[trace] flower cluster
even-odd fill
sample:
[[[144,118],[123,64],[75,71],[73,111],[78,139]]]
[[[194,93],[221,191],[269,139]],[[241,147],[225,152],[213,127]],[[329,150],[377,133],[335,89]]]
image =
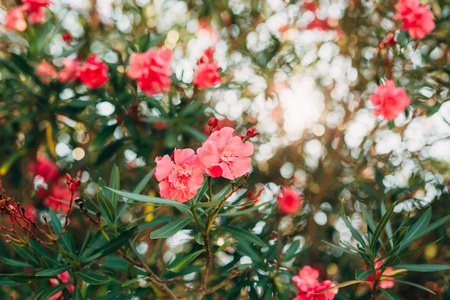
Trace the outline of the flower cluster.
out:
[[[62,84],[67,82],[71,83],[78,79],[88,87],[92,89],[102,86],[108,79],[108,66],[103,62],[98,59],[97,55],[91,55],[86,62],[82,66],[77,59],[73,60],[65,57],[63,61],[64,68],[58,72],[56,70],[52,65],[46,62],[40,62],[35,71],[36,76],[45,84],[48,85],[53,80],[57,78]]]
[[[22,0],[22,5],[13,8],[9,11],[5,17],[5,27],[13,30],[20,31],[24,31],[27,27],[27,23],[25,19],[25,15],[27,14],[27,19],[31,24],[38,23],[45,23],[44,7],[48,7],[52,2],[49,0]]]
[[[397,13],[394,17],[394,20],[401,20],[402,22],[400,28],[408,31],[408,32],[412,39],[419,38],[423,38],[427,35],[432,32],[435,27],[435,24],[433,18],[433,14],[430,10],[430,5],[424,6],[420,4],[419,0],[399,0],[395,6]]]
[[[251,165],[251,161],[250,157],[253,153],[253,145],[247,140],[258,134],[254,129],[248,130],[246,135],[242,137],[236,136],[233,128],[225,127],[217,131],[213,132],[210,136],[197,151],[197,156],[193,149],[175,149],[172,156],[167,155],[155,158],[157,165],[154,174],[156,179],[159,181],[160,193],[163,198],[170,198],[176,200],[181,203],[193,198],[203,182],[203,172],[212,177],[222,177],[233,180],[249,172]],[[210,125],[218,122],[211,121]]]
[[[296,285],[299,290],[297,296],[292,300],[333,300],[335,296],[338,292],[337,288],[327,292],[323,293],[325,291],[335,286],[330,280],[322,281],[324,282],[319,283],[318,279],[319,275],[319,271],[309,266],[304,266],[300,271],[298,276],[293,276],[293,281]]]
[[[66,211],[70,205],[55,200],[55,199],[67,201],[70,201],[70,195],[67,191],[67,186],[65,186],[64,181],[70,186],[71,181],[67,182],[67,174],[65,179],[60,173],[56,164],[46,156],[43,154],[38,154],[36,162],[29,165],[29,172],[34,176],[39,177],[37,189],[37,196],[40,198],[44,198],[44,205],[48,206],[55,210],[61,210]],[[75,189],[74,196],[78,198],[79,194]],[[80,183],[78,180],[70,179],[75,183],[75,187],[77,186],[75,182]]]
[[[402,88],[396,88],[393,80],[388,80],[383,84],[377,87],[376,91],[369,98],[372,103],[375,107],[373,113],[377,116],[381,115],[388,120],[393,120],[408,107],[410,103],[410,99]]]
[[[131,79],[136,79],[139,87],[148,97],[163,92],[168,92],[172,81],[169,77],[173,74],[170,68],[170,63],[172,59],[172,52],[169,50],[160,48],[157,52],[151,49],[144,53],[135,53],[130,56],[130,66],[127,74]]]
[[[219,73],[221,69],[215,61],[214,63],[214,50],[211,48],[207,48],[209,49],[205,50],[203,56],[198,60],[197,64],[197,68],[194,74],[193,84],[202,89],[206,87],[210,88],[221,82],[221,78]]]
[[[297,213],[302,207],[302,196],[296,191],[291,187],[283,187],[280,193],[277,198],[278,207],[280,211],[280,212],[291,215]]]
[[[91,55],[86,62],[79,69],[79,77],[80,81],[90,88],[92,89],[97,88],[103,85],[107,81],[108,77],[107,70],[108,72],[108,66],[103,62],[99,60],[96,55]]]

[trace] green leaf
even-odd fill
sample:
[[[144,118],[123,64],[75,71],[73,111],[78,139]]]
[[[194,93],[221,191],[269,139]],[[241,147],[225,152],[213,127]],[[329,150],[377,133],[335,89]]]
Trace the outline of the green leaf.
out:
[[[141,180],[133,191],[133,193],[138,194],[140,194],[145,187],[151,179],[153,177],[153,173],[156,168],[153,168],[151,171],[146,174],[142,180]]]
[[[54,210],[50,208],[48,212],[49,212],[50,218],[50,225],[51,225],[55,235],[59,235],[63,228],[63,224],[62,226],[61,221],[58,217]],[[72,249],[67,236],[65,232],[60,236],[59,242],[61,243],[65,250],[69,251],[69,252],[73,253]]]
[[[116,164],[115,164],[111,173],[110,178],[109,184],[111,188],[118,190],[120,189],[120,175],[119,170]],[[114,193],[110,193],[112,194],[110,199],[115,211],[116,207],[117,209],[118,199],[118,195]],[[116,218],[110,220],[112,220],[113,223],[115,219]]]
[[[177,260],[177,259],[172,263],[169,265],[168,270],[177,273],[181,271],[181,270],[187,266],[193,261],[202,253],[204,252],[204,250],[201,250],[194,252],[186,256],[182,256],[180,260]]]
[[[365,270],[359,269],[355,271],[355,279],[358,280],[366,280],[368,276],[372,274],[370,270]]]
[[[399,297],[393,292],[387,289],[385,289],[379,288],[380,291],[385,295],[388,300],[401,300],[401,298]]]
[[[32,251],[27,248],[23,247],[14,246],[15,252],[19,254],[25,261],[35,266],[39,266],[40,265],[35,255]]]
[[[4,257],[0,257],[0,261],[2,261],[7,264],[13,266],[29,268],[33,268],[33,266],[29,264],[22,261],[19,261],[11,259]]]
[[[371,248],[372,252],[374,252],[377,243],[376,242],[381,236],[382,233],[386,226],[389,221],[389,219],[396,205],[396,201],[395,203],[393,203],[382,217],[377,225],[373,235],[371,243],[372,243]]]
[[[161,216],[163,217],[154,218],[153,220],[146,222],[143,223],[137,226],[137,230],[141,230],[155,226],[160,224],[165,223],[174,219],[176,217],[174,216]]]
[[[236,216],[246,214],[250,212],[256,211],[257,210],[262,206],[266,204],[267,203],[262,203],[260,204],[244,210],[240,210],[232,212],[225,213],[221,213],[217,215],[219,216]]]
[[[73,266],[60,266],[41,271],[35,274],[35,276],[54,276],[65,272],[66,271],[70,270],[72,267]]]
[[[399,280],[394,280],[386,279],[386,280],[398,283],[400,283],[408,285],[419,288],[420,289],[424,290],[430,293],[434,294],[436,293],[431,290],[425,287],[418,284],[413,283],[411,282]]]
[[[231,241],[231,239],[228,239],[213,253],[216,254],[220,252],[230,245]]]
[[[439,239],[434,241],[421,246],[417,248],[413,249],[409,251],[404,252],[399,254],[399,256],[406,256],[411,254],[415,252],[425,248],[429,246],[438,242],[444,238],[442,237],[440,238]]]
[[[361,259],[363,258],[354,253],[346,249],[339,246],[333,244],[326,241],[322,241],[324,240],[321,241],[336,249],[340,251],[342,251],[350,255],[359,259]]]
[[[182,127],[182,130],[193,137],[200,141],[205,141],[208,137],[203,133],[194,128],[187,125],[186,125]]]
[[[425,235],[441,226],[450,220],[450,215],[448,215],[436,221],[418,233],[408,239],[405,237],[404,241],[401,246],[400,251],[411,244],[414,240]]]
[[[394,245],[392,238],[393,233],[390,221],[389,222],[389,218],[388,221],[385,228],[386,228],[386,233],[389,239],[389,244],[390,242],[391,247],[393,247],[393,243]],[[381,201],[381,214],[384,215],[386,214],[386,209],[385,205],[383,201]]]
[[[203,196],[207,190],[208,188],[208,180],[204,180],[202,185],[200,189],[197,192],[196,196],[192,200],[194,204],[199,202],[200,200]]]
[[[362,237],[359,233],[352,225],[348,219],[344,209],[344,207],[342,204],[341,211],[341,217],[346,225],[350,230],[353,237],[360,243],[363,248],[366,244]]]
[[[121,287],[124,287],[130,285],[139,281],[140,280],[145,280],[149,277],[137,277],[139,278],[134,278],[127,281],[122,284]]]
[[[102,194],[103,193],[98,192],[97,195],[97,199],[99,203],[102,214],[112,223],[116,222],[115,221],[115,209],[113,203]]]
[[[213,201],[222,201],[225,197],[227,195],[231,192],[232,188],[232,184],[228,185],[220,191],[220,192],[213,196],[212,202]]]
[[[195,241],[199,244],[202,245],[204,245],[204,240],[201,233],[199,232],[198,232],[195,237]]]
[[[9,279],[16,282],[25,283],[30,283],[39,281],[44,280],[48,280],[52,278],[50,277],[39,277],[23,275],[11,275],[7,277]]]
[[[90,273],[83,271],[79,272],[78,271],[78,276],[84,281],[92,285],[100,285],[108,282],[112,279],[108,276]]]
[[[83,300],[84,298],[79,288],[77,287],[76,286],[72,295],[72,300]]]
[[[300,245],[300,241],[294,241],[291,246],[287,249],[283,255],[283,257],[282,261],[284,262],[289,260],[294,257]]]
[[[406,265],[397,265],[396,267],[400,269],[404,269],[412,271],[421,272],[434,272],[438,271],[449,270],[450,269],[450,265],[443,265],[425,264],[410,264]]]
[[[222,202],[220,201],[210,201],[208,202],[199,202],[194,205],[194,208],[203,207],[212,207],[217,206]]]
[[[59,285],[46,289],[45,291],[40,298],[43,299],[48,299],[53,296],[55,295],[66,288],[70,283],[69,282],[67,283],[59,284]]]
[[[189,224],[192,220],[190,219],[185,218],[183,219],[179,219],[160,228],[152,232],[150,236],[152,239],[165,238],[169,237],[175,234]]]
[[[155,197],[137,194],[121,191],[106,187],[106,188],[119,195],[124,197],[138,201],[150,203],[157,204],[167,205],[175,207],[187,215],[192,216],[192,214],[187,206],[183,204],[181,204],[174,200]]]
[[[406,241],[415,237],[415,235],[419,233],[426,227],[429,222],[430,221],[432,212],[431,213],[431,208],[430,208],[426,210],[426,211],[419,219],[410,229],[404,240]]]
[[[226,231],[234,235],[242,238],[250,242],[263,247],[267,245],[259,238],[259,237],[248,231],[240,228],[228,226],[219,226],[221,227],[217,229],[223,230],[221,231]]]
[[[132,228],[132,229],[125,231],[122,233],[117,237],[113,239],[112,239],[99,249],[95,252],[99,252],[102,253],[101,257],[108,255],[113,253],[127,243],[132,236],[136,230],[136,228]]]

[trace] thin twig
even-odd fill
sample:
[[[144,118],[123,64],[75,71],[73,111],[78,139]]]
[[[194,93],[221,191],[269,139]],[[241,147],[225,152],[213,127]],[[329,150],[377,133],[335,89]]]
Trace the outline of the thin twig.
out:
[[[231,275],[229,276],[223,281],[214,287],[211,288],[206,290],[205,293],[206,294],[210,294],[216,291],[226,285],[229,281],[235,277],[239,276],[251,269],[251,266],[249,266],[243,270],[239,272],[233,271],[231,271]]]

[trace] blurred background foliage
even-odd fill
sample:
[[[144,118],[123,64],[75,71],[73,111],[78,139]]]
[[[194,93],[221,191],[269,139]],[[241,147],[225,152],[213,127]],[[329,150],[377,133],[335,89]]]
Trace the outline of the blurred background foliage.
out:
[[[208,135],[206,121],[216,116],[223,126],[235,127],[238,132],[255,125],[260,134],[256,139],[252,173],[245,185],[253,192],[264,187],[259,201],[274,204],[280,186],[293,186],[303,193],[304,211],[294,216],[283,216],[271,205],[256,211],[252,217],[240,216],[231,221],[243,228],[250,229],[268,243],[269,247],[255,247],[243,240],[226,248],[215,262],[222,266],[214,276],[219,281],[221,272],[238,262],[254,265],[244,278],[236,279],[231,290],[221,290],[217,297],[265,298],[294,296],[290,268],[298,271],[304,264],[318,268],[325,277],[337,282],[354,279],[354,270],[362,267],[353,259],[320,241],[355,243],[338,213],[343,202],[355,227],[364,233],[366,227],[359,206],[364,203],[379,213],[380,203],[391,204],[398,200],[393,216],[393,227],[398,226],[409,211],[415,220],[431,205],[433,221],[449,214],[450,127],[449,80],[450,4],[444,0],[421,1],[432,6],[437,28],[424,40],[412,40],[405,31],[395,31],[393,1],[324,0],[307,2],[274,0],[262,1],[213,0],[183,1],[54,0],[47,12],[47,23],[30,26],[23,33],[3,31],[0,40],[0,177],[8,191],[23,203],[34,205],[40,213],[45,208],[37,192],[40,181],[29,168],[40,152],[56,163],[60,173],[69,172],[80,177],[85,195],[92,197],[109,177],[113,164],[119,166],[122,190],[133,190],[141,179],[153,169],[155,156],[171,153],[174,147],[196,149]],[[174,52],[172,83],[169,93],[147,97],[137,90],[136,83],[125,75],[130,55],[135,52],[143,52],[153,47],[164,47]],[[90,54],[97,54],[109,67],[108,83],[100,89],[89,89],[79,82],[63,84],[55,80],[46,86],[34,73],[37,63],[45,61],[61,69],[64,56],[85,61]],[[150,239],[150,230],[145,230],[134,241],[150,266],[163,271],[172,259],[200,249],[185,231],[167,241]],[[397,85],[404,88],[412,101],[406,112],[390,122],[374,117],[368,97],[380,82],[392,76]],[[222,69],[223,85],[210,89],[198,89],[191,84],[196,61],[207,47],[215,47],[215,58]],[[404,259],[413,262],[449,264],[450,228],[444,227],[421,239],[421,245],[443,236],[442,242]],[[448,273],[439,272],[430,275],[408,274],[409,280],[436,290],[443,288],[442,299],[450,298]],[[285,266],[272,266],[278,243],[286,250],[294,245],[302,253],[286,259]],[[400,285],[396,289],[405,299],[434,298],[425,292]],[[341,289],[336,299],[368,299],[361,289]],[[123,215],[121,221],[127,223],[144,214],[144,207],[132,207]],[[391,48],[380,48],[380,43],[394,30],[399,43]],[[80,214],[70,225],[76,230],[90,227]],[[158,194],[157,182],[153,180],[143,188],[143,194]],[[178,284],[194,284],[196,276],[178,277]],[[1,15],[18,3],[3,0]],[[10,246],[1,246],[0,256],[13,256]],[[101,264],[104,269],[113,268],[118,263],[112,259]],[[122,281],[132,278],[133,270],[123,269]],[[148,287],[134,288],[135,296],[145,295]],[[62,36],[67,31],[74,37],[72,42],[64,42]],[[75,236],[75,241],[82,243],[83,236]],[[285,234],[274,237],[276,229]],[[169,271],[163,278],[173,278]],[[176,213],[168,210],[161,215]],[[4,297],[12,291],[6,288]]]

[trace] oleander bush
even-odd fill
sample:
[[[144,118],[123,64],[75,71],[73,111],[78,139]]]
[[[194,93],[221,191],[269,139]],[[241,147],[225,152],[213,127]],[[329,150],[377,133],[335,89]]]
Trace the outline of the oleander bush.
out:
[[[448,225],[450,218],[450,3],[444,0],[298,0],[244,1],[118,0],[5,0],[0,5],[0,299],[293,299],[297,300],[358,299],[450,299],[450,231]]]

